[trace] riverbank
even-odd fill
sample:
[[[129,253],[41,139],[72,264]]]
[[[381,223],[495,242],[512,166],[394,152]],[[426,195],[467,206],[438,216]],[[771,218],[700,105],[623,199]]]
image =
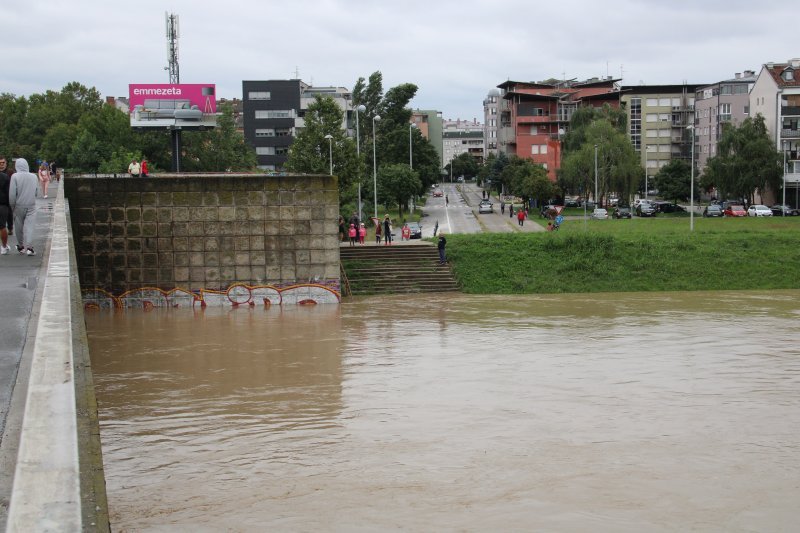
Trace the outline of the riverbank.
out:
[[[797,288],[800,277],[800,217],[788,219],[696,220],[695,232],[689,233],[687,220],[589,221],[584,231],[584,222],[573,222],[554,233],[448,235],[448,256],[458,281],[465,293],[486,294],[584,293],[604,292],[785,289]]]

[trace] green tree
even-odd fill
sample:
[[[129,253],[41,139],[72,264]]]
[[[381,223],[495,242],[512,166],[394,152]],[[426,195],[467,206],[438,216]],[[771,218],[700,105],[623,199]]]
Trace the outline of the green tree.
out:
[[[100,142],[90,133],[85,131],[80,133],[74,143],[68,160],[70,168],[74,171],[81,172],[97,172],[101,161],[100,148]]]
[[[479,166],[474,157],[467,153],[462,153],[452,159],[453,160],[444,167],[448,174],[451,174],[451,165],[452,167],[452,175],[454,178],[461,176],[468,178],[477,176],[479,171]]]
[[[557,192],[557,188],[549,179],[546,171],[542,165],[535,163],[529,159],[512,156],[503,170],[501,176],[501,180],[509,193],[527,200],[534,199],[540,204],[554,197]]]
[[[257,160],[254,149],[247,144],[242,134],[236,130],[232,104],[225,104],[218,108],[219,116],[217,122],[217,127],[206,131],[188,132],[184,135],[182,164],[185,171],[214,172],[241,171],[250,171],[256,168]]]
[[[605,118],[597,118],[584,128],[583,137],[584,141],[578,150],[573,149],[566,153],[562,161],[560,180],[561,189],[567,192],[583,191],[585,196],[589,196],[588,191],[595,191],[595,144],[597,148],[597,184],[598,196],[595,200],[601,202],[611,192],[619,194],[621,198],[629,199],[635,191],[642,172],[640,161],[626,135],[614,124]]]
[[[664,198],[675,202],[689,200],[691,191],[691,167],[689,163],[683,160],[677,159],[673,159],[668,164],[661,168],[655,178],[655,184],[659,191],[659,194]],[[695,184],[695,196],[699,198],[699,189],[697,181]]]
[[[409,165],[401,163],[382,166],[378,173],[379,191],[379,200],[387,205],[394,204],[398,206],[400,219],[402,219],[403,210],[413,196],[417,194],[421,187],[421,183],[416,172],[411,169]]]
[[[725,127],[718,145],[717,155],[709,159],[701,181],[702,186],[707,189],[716,187],[723,197],[746,198],[753,202],[756,190],[763,194],[767,189],[780,190],[782,174],[782,154],[777,150],[769,137],[763,116],[759,114],[755,118],[749,117],[738,127],[731,125]]]
[[[295,139],[290,150],[288,158],[284,168],[289,171],[296,172],[328,174],[330,166],[330,151],[333,151],[333,174],[337,176],[340,195],[340,199],[351,202],[354,196],[354,187],[357,182],[359,164],[354,140],[348,138],[341,128],[343,112],[330,96],[316,96],[314,101],[309,105],[305,115],[305,126]],[[325,139],[326,135],[330,135],[332,140]]]
[[[47,132],[42,142],[41,149],[42,156],[48,161],[54,161],[61,165],[65,164],[68,160],[74,144],[80,131],[77,125],[64,123],[60,123],[51,127]]]

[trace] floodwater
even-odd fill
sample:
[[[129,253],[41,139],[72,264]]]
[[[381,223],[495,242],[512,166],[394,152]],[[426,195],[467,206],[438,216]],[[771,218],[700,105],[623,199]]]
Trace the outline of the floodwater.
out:
[[[364,299],[338,306],[91,312],[86,316],[98,402],[112,527],[116,531],[619,531],[797,531],[800,517],[800,290],[766,293],[675,293],[529,296],[434,295]]]

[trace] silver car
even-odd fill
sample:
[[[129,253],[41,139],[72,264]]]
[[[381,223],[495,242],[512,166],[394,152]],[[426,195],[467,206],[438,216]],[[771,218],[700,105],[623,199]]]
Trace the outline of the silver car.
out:
[[[488,200],[482,200],[479,205],[478,210],[479,214],[489,213],[493,213],[493,204]]]

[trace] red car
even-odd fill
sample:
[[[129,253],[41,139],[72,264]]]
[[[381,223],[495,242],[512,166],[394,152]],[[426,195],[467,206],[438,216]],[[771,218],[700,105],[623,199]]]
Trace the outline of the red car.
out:
[[[438,189],[434,191],[433,194],[434,197],[441,197],[443,196],[443,192],[440,190]]]
[[[732,205],[724,210],[724,216],[729,217],[747,217],[747,212],[743,206],[737,205]]]

